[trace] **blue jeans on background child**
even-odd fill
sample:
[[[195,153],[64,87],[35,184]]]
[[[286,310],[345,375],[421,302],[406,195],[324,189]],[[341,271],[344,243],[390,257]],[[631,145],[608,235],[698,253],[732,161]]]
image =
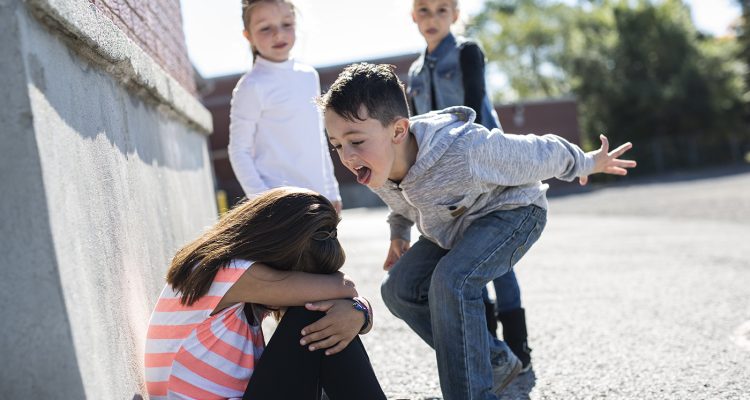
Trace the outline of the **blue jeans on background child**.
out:
[[[495,314],[521,308],[520,290],[515,273],[512,269],[509,272],[493,280],[493,284],[496,296],[495,305]]]
[[[527,206],[511,210],[496,211],[475,221],[464,233],[462,238],[451,250],[447,250],[422,237],[400,258],[387,274],[381,286],[382,297],[386,305],[395,316],[405,321],[426,343],[435,349],[442,391],[445,400],[497,399],[493,392],[492,366],[510,362],[515,357],[505,343],[491,336],[487,329],[482,291],[487,283],[511,271],[513,266],[538,239],[546,223],[546,210],[536,206]]]

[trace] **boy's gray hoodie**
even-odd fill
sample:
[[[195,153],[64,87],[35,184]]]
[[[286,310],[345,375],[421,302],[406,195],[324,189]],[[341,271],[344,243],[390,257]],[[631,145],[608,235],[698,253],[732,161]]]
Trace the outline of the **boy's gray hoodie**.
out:
[[[594,167],[594,160],[577,146],[556,135],[508,135],[497,129],[489,130],[474,123],[475,113],[472,109],[459,106],[416,116],[410,119],[410,130],[419,145],[416,161],[399,185],[389,180],[381,187],[374,190],[390,208],[389,223],[391,227],[391,239],[400,238],[410,241],[410,228],[415,222],[420,233],[443,248],[450,249],[462,236],[464,231],[477,219],[498,210],[508,210],[532,204],[547,208],[546,191],[549,186],[540,181],[554,177],[571,182],[576,177],[590,174]]]

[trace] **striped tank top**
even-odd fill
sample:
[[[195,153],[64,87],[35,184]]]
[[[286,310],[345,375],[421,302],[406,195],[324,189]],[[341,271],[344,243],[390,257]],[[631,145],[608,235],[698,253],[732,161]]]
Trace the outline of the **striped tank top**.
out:
[[[168,283],[160,296],[150,320],[145,347],[145,375],[148,394],[152,400],[173,399],[241,399],[247,386],[255,364],[259,359],[264,347],[264,341],[260,324],[254,325],[249,324],[243,310],[244,304],[240,303],[227,308],[214,315],[210,315],[228,290],[251,265],[251,261],[233,260],[216,274],[208,293],[190,306],[180,304],[180,297]]]

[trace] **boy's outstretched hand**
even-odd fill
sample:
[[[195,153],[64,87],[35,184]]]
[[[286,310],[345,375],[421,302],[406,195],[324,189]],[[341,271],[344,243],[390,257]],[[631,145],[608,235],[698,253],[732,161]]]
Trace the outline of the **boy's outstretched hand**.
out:
[[[600,135],[601,145],[600,149],[592,152],[595,163],[594,169],[592,173],[604,173],[618,175],[627,175],[627,168],[632,168],[636,166],[636,162],[632,160],[622,160],[618,158],[633,146],[630,142],[624,144],[609,153],[609,142],[605,135]],[[582,176],[578,178],[581,185],[586,185],[588,181],[588,176]]]

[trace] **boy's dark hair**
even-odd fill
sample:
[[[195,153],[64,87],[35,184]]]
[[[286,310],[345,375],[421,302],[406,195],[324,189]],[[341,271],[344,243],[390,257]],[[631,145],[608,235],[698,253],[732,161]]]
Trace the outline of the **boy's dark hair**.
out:
[[[358,63],[347,66],[325,94],[318,100],[318,104],[325,113],[329,108],[348,121],[364,121],[368,117],[378,120],[384,127],[401,117],[406,118],[410,117],[408,105],[404,86],[395,73],[393,65],[381,64]],[[366,108],[367,115],[360,115],[362,105]]]

